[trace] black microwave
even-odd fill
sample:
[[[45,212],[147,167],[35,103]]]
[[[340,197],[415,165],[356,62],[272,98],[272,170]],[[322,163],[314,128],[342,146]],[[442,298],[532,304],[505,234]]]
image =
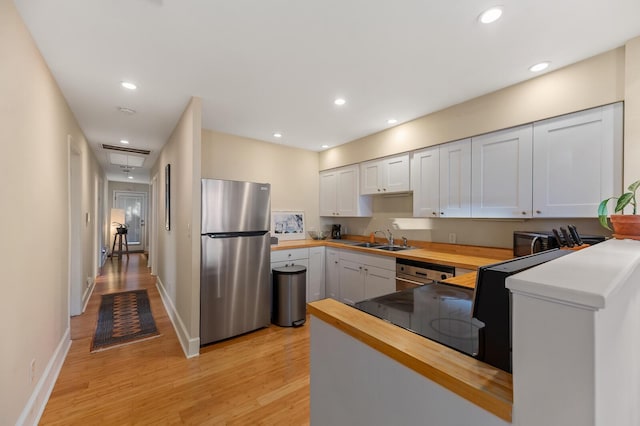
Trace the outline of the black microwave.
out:
[[[558,243],[555,238],[552,232],[524,231],[514,231],[513,236],[513,249],[514,257],[518,257],[525,256],[553,249],[559,247]],[[586,235],[581,235],[581,238],[585,244],[589,244],[592,245],[606,240],[604,236]]]

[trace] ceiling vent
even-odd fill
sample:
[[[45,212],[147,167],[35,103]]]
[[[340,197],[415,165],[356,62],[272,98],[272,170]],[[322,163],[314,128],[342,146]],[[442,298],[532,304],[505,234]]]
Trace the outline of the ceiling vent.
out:
[[[149,155],[151,151],[147,150],[133,148],[117,146],[105,144],[102,144],[103,149],[108,150],[112,150],[122,152],[132,153],[145,155]]]

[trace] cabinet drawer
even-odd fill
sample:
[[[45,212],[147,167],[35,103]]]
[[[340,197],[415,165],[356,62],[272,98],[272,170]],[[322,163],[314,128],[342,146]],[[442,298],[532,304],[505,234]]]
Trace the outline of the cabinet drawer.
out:
[[[359,252],[352,251],[346,250],[341,250],[339,256],[341,260],[346,260],[357,263],[374,266],[379,268],[391,270],[395,271],[395,257],[373,255],[363,254]]]
[[[309,259],[309,248],[299,248],[301,249],[277,250],[271,252],[271,262],[279,262],[300,259]]]

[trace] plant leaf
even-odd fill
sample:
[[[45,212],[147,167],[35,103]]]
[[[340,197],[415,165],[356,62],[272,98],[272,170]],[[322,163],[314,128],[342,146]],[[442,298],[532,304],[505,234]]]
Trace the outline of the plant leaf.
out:
[[[619,212],[623,210],[630,202],[633,198],[633,193],[629,192],[626,193],[625,193],[620,197],[619,197],[615,208],[615,212]]]
[[[611,230],[611,229],[608,224],[607,220],[608,212],[607,205],[610,200],[615,199],[615,197],[611,197],[602,201],[599,205],[598,210],[598,218],[601,225],[605,228],[609,230]]]
[[[628,190],[632,192],[635,192],[640,186],[640,180],[636,181],[629,185]]]

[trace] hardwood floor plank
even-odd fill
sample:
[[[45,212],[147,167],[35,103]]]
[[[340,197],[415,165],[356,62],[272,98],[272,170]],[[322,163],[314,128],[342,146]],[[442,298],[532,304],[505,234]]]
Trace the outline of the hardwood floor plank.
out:
[[[200,356],[192,359],[185,358],[155,285],[155,278],[148,272],[145,255],[131,255],[127,258],[107,260],[104,274],[97,279],[96,287],[84,313],[71,319],[72,344],[51,396],[41,419],[41,425],[176,425],[181,424],[204,425],[309,425],[309,327],[283,328],[274,325],[248,334],[202,348]],[[161,335],[156,338],[95,353],[89,352],[102,294],[147,288],[154,318]]]

